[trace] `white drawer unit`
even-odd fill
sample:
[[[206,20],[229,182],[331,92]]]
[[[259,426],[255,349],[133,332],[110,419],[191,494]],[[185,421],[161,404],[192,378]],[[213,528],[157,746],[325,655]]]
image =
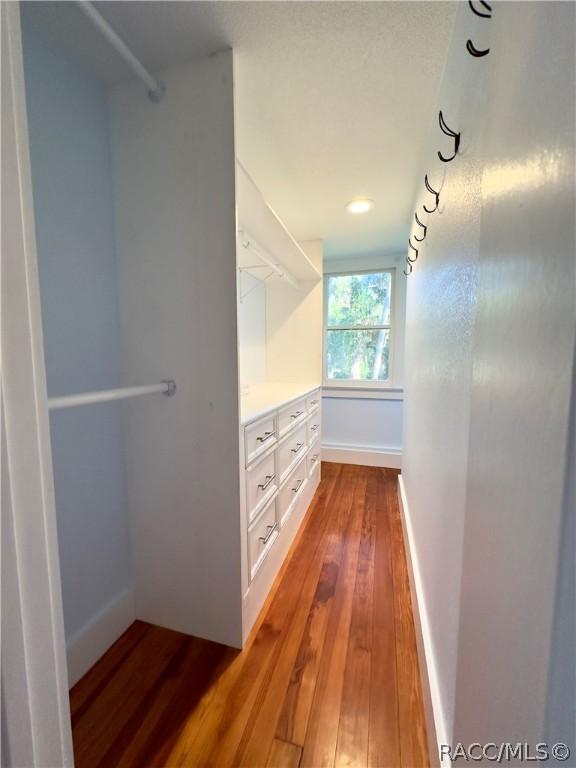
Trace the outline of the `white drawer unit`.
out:
[[[278,536],[279,527],[277,517],[276,499],[273,499],[269,505],[265,508],[252,524],[248,531],[248,550],[249,558],[250,580],[253,579],[258,569],[268,554]]]
[[[319,409],[321,404],[321,398],[320,391],[319,389],[309,395],[306,400],[306,405],[308,413],[310,413],[317,409]]]
[[[321,458],[320,447],[319,443],[310,448],[309,452],[307,456],[307,468],[309,478],[320,466]]]
[[[295,467],[280,489],[277,501],[278,516],[280,521],[280,528],[284,525],[291,513],[304,488],[307,481],[308,475],[307,461],[304,459]]]
[[[273,451],[267,455],[249,468],[246,473],[246,488],[247,508],[249,523],[255,518],[258,512],[275,493],[278,489],[278,483],[275,465],[276,465],[276,453]]]
[[[280,437],[286,434],[299,423],[306,418],[307,411],[306,398],[303,398],[292,403],[279,411],[278,418],[278,433]]]
[[[272,404],[255,402],[253,420],[248,416],[244,427],[245,469],[242,476],[244,519],[243,574],[243,631],[246,636],[264,602],[278,572],[302,523],[320,482],[321,430],[321,408],[320,389],[309,391],[303,389]]]
[[[307,448],[307,424],[302,424],[299,428],[288,434],[278,447],[278,456],[277,469],[280,479],[281,484],[284,479],[289,473],[291,469],[305,453]]]
[[[277,440],[276,423],[276,419],[274,413],[251,424],[245,428],[245,445],[246,467],[256,458],[263,453],[276,444]]]

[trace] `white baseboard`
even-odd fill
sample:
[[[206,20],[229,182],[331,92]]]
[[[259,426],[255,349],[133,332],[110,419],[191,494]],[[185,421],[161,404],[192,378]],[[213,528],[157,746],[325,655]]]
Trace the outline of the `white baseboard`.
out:
[[[326,462],[354,464],[366,466],[372,466],[401,469],[402,449],[390,448],[379,449],[372,446],[351,445],[343,444],[322,444],[322,460]]]
[[[419,663],[423,694],[431,765],[448,768],[451,764],[446,758],[441,762],[439,758],[441,744],[450,744],[440,692],[437,668],[418,557],[414,539],[411,517],[403,477],[399,474],[398,483],[400,506],[404,536],[407,546],[407,556],[409,576],[415,624]]]
[[[68,683],[70,688],[87,672],[106,651],[135,620],[135,613],[134,594],[131,588],[120,594],[68,640],[67,646]]]

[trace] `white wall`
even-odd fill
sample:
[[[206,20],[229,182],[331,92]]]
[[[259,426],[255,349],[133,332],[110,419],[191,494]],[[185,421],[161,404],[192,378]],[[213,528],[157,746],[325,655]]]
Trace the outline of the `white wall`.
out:
[[[399,467],[401,462],[402,442],[402,393],[394,393],[391,399],[385,399],[381,394],[376,398],[361,398],[352,396],[336,397],[323,395],[322,406],[323,429],[322,434],[323,460],[380,466]]]
[[[241,386],[245,387],[265,382],[284,382],[319,383],[321,375],[321,334],[319,330],[322,311],[322,281],[313,284],[302,283],[299,289],[295,289],[285,281],[277,278],[263,282],[243,270],[239,275],[238,329],[240,376]],[[307,241],[300,245],[316,267],[322,271],[322,241]]]
[[[403,273],[404,255],[369,255],[332,258],[328,255],[324,258],[324,274],[357,269],[361,270],[391,268],[395,269],[394,280],[393,335],[391,377],[386,386],[386,391],[361,391],[328,386],[323,387],[323,460],[336,461],[392,467],[401,467],[403,419],[403,394],[405,327],[406,279]]]
[[[121,382],[116,260],[107,96],[105,87],[47,40],[34,17],[34,4],[23,3],[22,8],[23,45],[35,219],[48,393],[52,396],[119,386]],[[124,452],[123,404],[111,403],[52,413],[50,421],[66,637],[70,649],[84,635],[97,616],[130,589],[132,581]]]
[[[576,671],[575,667],[576,629],[576,583],[575,573],[576,551],[576,355],[575,353],[575,368],[573,382],[571,427],[567,457],[567,473],[564,498],[563,518],[560,537],[561,541],[556,591],[555,611],[549,674],[549,694],[548,698],[545,737],[547,742],[553,744],[564,740],[576,748]]]
[[[428,657],[440,741],[538,741],[544,736],[550,669],[554,656],[552,635],[561,532],[574,339],[574,5],[559,3],[495,3],[492,21],[477,19],[465,4],[460,7],[438,103],[448,123],[462,131],[461,153],[451,164],[440,165],[435,150],[450,152],[451,143],[433,124],[423,173],[441,193],[440,211],[430,216],[428,236],[408,283],[404,451],[403,470],[412,555],[421,576],[420,614],[429,638]],[[484,59],[472,59],[464,49],[467,38],[491,51]],[[557,619],[555,643],[569,631],[569,616]],[[432,196],[420,194],[416,203],[433,204]]]
[[[305,384],[318,384],[321,380],[322,350],[322,340],[320,331],[323,289],[321,280],[315,283],[303,283],[298,291],[282,280],[267,283],[266,337],[267,341],[267,379],[272,382],[301,382]],[[321,240],[298,243],[317,269],[322,272],[323,245]]]
[[[242,388],[264,382],[266,378],[266,284],[243,270],[239,273],[238,286],[239,295],[238,304],[238,332],[240,383]]]

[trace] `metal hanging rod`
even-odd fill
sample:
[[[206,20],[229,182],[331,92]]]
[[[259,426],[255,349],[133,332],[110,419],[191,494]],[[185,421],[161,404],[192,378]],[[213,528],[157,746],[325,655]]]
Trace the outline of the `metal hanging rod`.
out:
[[[94,6],[87,0],[76,0],[77,5],[87,17],[101,32],[123,59],[138,78],[140,78],[146,87],[150,100],[156,103],[161,100],[165,92],[166,88],[164,83],[153,76],[141,63],[131,50]]]
[[[274,271],[277,275],[285,280],[296,289],[300,288],[299,282],[287,271],[281,268],[265,250],[245,231],[240,229],[238,233],[242,247],[250,249],[264,264]],[[241,270],[250,269],[240,267]]]
[[[160,384],[144,386],[128,387],[90,392],[86,393],[48,398],[48,406],[49,410],[54,410],[92,404],[125,399],[138,396],[156,393],[162,393],[167,396],[173,396],[176,391],[176,384],[174,380],[163,380]]]

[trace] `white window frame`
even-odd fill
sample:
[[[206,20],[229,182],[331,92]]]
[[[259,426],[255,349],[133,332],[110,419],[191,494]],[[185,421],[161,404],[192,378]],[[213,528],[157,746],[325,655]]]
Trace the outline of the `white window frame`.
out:
[[[323,278],[323,364],[323,387],[329,389],[382,390],[391,389],[394,378],[395,339],[396,317],[396,267],[375,267],[370,269],[342,270],[325,272]],[[362,326],[363,325],[328,327],[328,280],[334,277],[369,274],[381,274],[389,273],[391,277],[390,308],[390,320],[389,324]],[[388,378],[375,380],[347,379],[328,379],[326,367],[327,359],[327,335],[329,330],[379,330],[387,328],[390,332],[390,350],[389,355]]]

